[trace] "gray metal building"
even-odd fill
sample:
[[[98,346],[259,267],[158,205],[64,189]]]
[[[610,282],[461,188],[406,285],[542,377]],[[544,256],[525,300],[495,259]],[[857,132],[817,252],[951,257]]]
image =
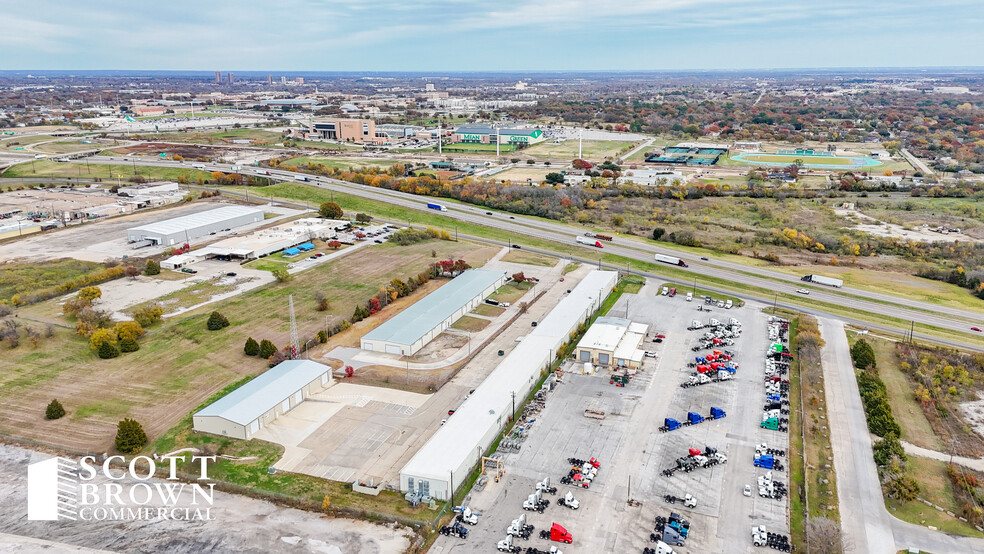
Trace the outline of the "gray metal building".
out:
[[[299,404],[306,398],[332,383],[332,367],[308,360],[288,360],[279,364],[193,415],[193,427],[195,431],[248,440],[258,431]]]
[[[178,217],[158,222],[127,229],[127,238],[130,243],[146,241],[147,245],[161,245],[168,246],[179,245],[213,233],[263,221],[265,216],[263,210],[252,207],[231,205],[193,214]]]

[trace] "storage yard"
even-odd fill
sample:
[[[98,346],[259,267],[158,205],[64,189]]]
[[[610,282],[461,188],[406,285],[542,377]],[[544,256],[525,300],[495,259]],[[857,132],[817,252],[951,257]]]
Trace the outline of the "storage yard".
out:
[[[462,505],[478,514],[475,525],[466,525],[467,538],[460,538],[452,528],[436,542],[432,552],[489,551],[497,545],[548,550],[553,544],[565,552],[665,552],[750,552],[760,551],[753,542],[752,526],[764,526],[767,532],[788,535],[788,497],[766,498],[788,482],[785,455],[788,440],[785,431],[762,429],[766,349],[771,343],[767,319],[758,306],[707,311],[703,299],[663,296],[652,282],[635,295],[624,294],[608,313],[650,326],[642,347],[654,354],[621,386],[620,373],[601,368],[591,374],[582,374],[585,363],[569,359],[563,366],[563,375],[552,392],[542,394],[525,421],[492,457],[501,456],[505,472],[498,483],[491,477],[483,487],[476,487]],[[569,545],[539,536],[557,522],[573,537]],[[763,455],[772,452],[772,470],[756,467],[756,448],[767,442]],[[700,385],[689,386],[692,374],[712,375],[711,363],[727,369]],[[525,513],[525,524],[534,526],[526,540],[512,522]],[[540,492],[540,498],[530,497],[547,476],[557,493]],[[576,510],[558,504],[569,492],[579,505]],[[668,417],[680,421],[680,427],[660,432]],[[724,323],[704,339],[711,317]],[[506,540],[511,525],[518,534]],[[702,329],[687,330],[699,321]],[[717,349],[723,356],[711,361]],[[780,412],[789,408],[779,400]],[[771,473],[771,489],[764,483]],[[706,340],[711,348],[699,348]]]

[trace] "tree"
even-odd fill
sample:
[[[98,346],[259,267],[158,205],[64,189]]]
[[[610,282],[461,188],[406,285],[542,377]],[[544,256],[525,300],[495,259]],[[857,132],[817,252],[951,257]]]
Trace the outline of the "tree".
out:
[[[135,340],[144,334],[145,331],[139,323],[135,321],[124,321],[116,324],[113,329],[117,336],[121,341],[127,338]]]
[[[139,350],[139,344],[136,339],[130,337],[122,338],[119,344],[120,351],[123,353],[133,352]]]
[[[920,490],[918,483],[911,477],[906,475],[901,475],[889,480],[886,484],[885,488],[889,496],[903,502],[908,502],[915,500]]]
[[[277,350],[276,346],[270,341],[264,338],[259,345],[259,356],[262,358],[270,358]]]
[[[368,214],[364,213],[358,213],[355,218],[357,222],[361,224],[365,224],[371,222],[372,216]]]
[[[116,449],[123,453],[134,453],[140,450],[147,444],[148,440],[147,436],[140,423],[130,418],[126,418],[118,423],[118,429],[115,441]]]
[[[344,369],[346,376],[346,377],[350,378],[354,376],[354,370],[353,366],[349,365],[344,368]]]
[[[341,242],[336,240],[332,240],[327,243],[328,247],[334,250],[336,250],[342,246]]]
[[[658,227],[653,230],[652,237],[653,235],[653,240],[659,241],[666,231],[664,228]]]
[[[81,300],[90,304],[95,300],[101,298],[101,288],[94,286],[89,286],[81,289],[78,293],[77,297]]]
[[[517,273],[512,275],[511,277],[514,282],[518,283],[522,283],[526,280],[525,276],[523,272],[519,272]]]
[[[155,275],[159,275],[161,271],[160,265],[157,261],[152,259],[148,259],[146,263],[144,271],[144,275],[151,276]]]
[[[808,517],[805,530],[807,541],[810,547],[810,551],[819,554],[842,554],[845,550],[840,523],[825,517]]]
[[[260,344],[251,337],[248,337],[245,343],[244,348],[244,353],[249,356],[256,356],[260,351]]]
[[[283,268],[279,269],[276,269],[272,271],[273,276],[277,279],[277,281],[282,283],[288,281],[291,276],[288,270]]]
[[[116,345],[118,338],[117,334],[112,330],[105,328],[99,328],[94,330],[90,337],[90,348],[94,351],[99,352],[104,343],[110,343],[114,346]]]
[[[562,174],[555,172],[551,172],[546,174],[545,178],[545,182],[549,184],[564,184],[564,177]]]
[[[329,219],[340,219],[344,216],[343,211],[337,203],[333,202],[325,202],[320,205],[319,213],[322,218]]]
[[[127,264],[124,268],[124,275],[132,279],[141,274],[141,270],[135,266]]]
[[[872,347],[862,338],[857,341],[850,349],[851,356],[855,366],[860,369],[876,369],[876,359]]]
[[[317,338],[319,342],[319,343],[323,344],[327,342],[328,338],[327,332],[323,329],[317,333]]]
[[[226,317],[217,311],[213,311],[207,321],[207,329],[212,331],[219,330],[223,328],[228,327],[230,323]]]
[[[135,321],[143,327],[148,327],[161,320],[163,313],[163,308],[158,304],[153,304],[155,305],[148,306],[135,310],[133,314]]]
[[[53,420],[58,419],[64,416],[66,412],[61,403],[56,399],[54,399],[47,405],[45,415],[45,419],[49,420]]]
[[[120,355],[120,351],[115,342],[104,341],[99,347],[97,351],[97,355],[102,359],[109,359],[117,357]]]

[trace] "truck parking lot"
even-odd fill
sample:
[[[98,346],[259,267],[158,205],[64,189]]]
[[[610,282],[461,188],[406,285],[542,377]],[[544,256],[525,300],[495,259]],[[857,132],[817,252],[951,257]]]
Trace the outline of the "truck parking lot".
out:
[[[708,313],[699,299],[688,303],[682,294],[675,297],[661,296],[655,284],[649,283],[637,294],[624,294],[608,314],[651,325],[643,347],[656,353],[623,388],[611,384],[607,369],[591,375],[580,374],[584,365],[569,360],[560,383],[547,395],[545,408],[535,415],[519,451],[502,453],[506,474],[498,484],[491,480],[482,491],[474,490],[464,503],[481,515],[466,539],[441,535],[435,544],[433,552],[493,552],[513,520],[524,514],[534,529],[529,539],[513,537],[513,545],[548,550],[552,544],[567,552],[643,552],[643,547],[657,547],[650,539],[656,516],[669,517],[673,511],[691,524],[684,546],[671,546],[675,552],[754,552],[751,527],[764,525],[769,532],[788,534],[788,497],[778,500],[758,496],[758,478],[767,471],[753,466],[757,444],[786,451],[787,433],[760,428],[765,394],[763,389],[766,346],[770,345],[766,316],[756,303],[728,310],[715,307]],[[685,388],[680,386],[697,370],[686,365],[712,350],[690,350],[706,330],[687,331],[695,319],[706,325],[710,318],[740,320],[743,330],[726,349],[735,354],[730,363],[739,365],[733,379]],[[728,461],[666,476],[661,472],[672,467],[693,448],[705,451],[708,446],[718,450]],[[569,458],[598,461],[598,473],[588,488],[560,483],[572,468]],[[558,492],[541,496],[551,502],[542,513],[523,510],[523,503],[546,476]],[[704,422],[667,432],[658,431],[668,416],[685,422],[690,411],[707,418]],[[570,545],[539,538],[540,530],[549,530],[553,522],[562,525],[574,538]],[[570,491],[581,505],[575,511],[556,503]],[[665,501],[667,494],[684,499],[689,493],[697,501],[694,507]],[[789,484],[785,471],[772,470],[774,480]],[[708,418],[713,407],[722,409],[726,415],[719,419]],[[652,341],[656,334],[667,335],[660,344]],[[751,487],[751,496],[744,496],[745,484]]]

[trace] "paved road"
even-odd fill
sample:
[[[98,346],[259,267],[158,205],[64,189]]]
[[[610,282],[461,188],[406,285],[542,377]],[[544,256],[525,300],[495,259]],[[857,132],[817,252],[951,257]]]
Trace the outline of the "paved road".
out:
[[[891,554],[899,550],[915,547],[934,554],[984,552],[984,540],[950,535],[901,521],[891,516],[885,507],[876,466],[873,457],[872,445],[849,353],[849,347],[842,322],[831,319],[820,319],[820,331],[826,343],[822,355],[830,430],[844,536],[855,546],[855,552]]]
[[[901,149],[900,152],[907,161],[925,175],[930,176],[935,174],[932,169],[928,167],[926,163],[919,159],[906,149]]]
[[[635,148],[623,156],[619,157],[616,161],[623,161],[628,159],[639,151],[649,147],[657,139],[651,138],[646,141]]]

